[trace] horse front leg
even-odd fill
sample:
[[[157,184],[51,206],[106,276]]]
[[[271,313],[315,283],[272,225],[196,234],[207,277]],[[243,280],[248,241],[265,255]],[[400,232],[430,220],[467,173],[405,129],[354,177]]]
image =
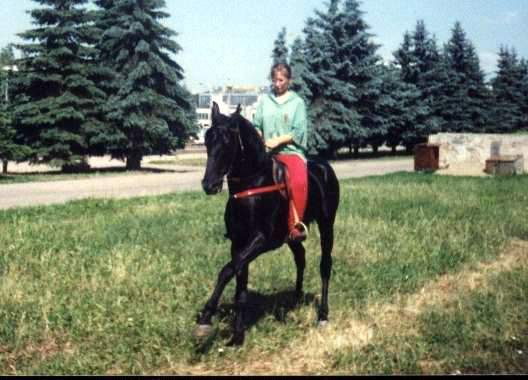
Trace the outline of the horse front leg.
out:
[[[194,333],[195,337],[201,338],[209,336],[212,331],[212,318],[215,313],[216,312],[219,300],[224,289],[227,284],[235,274],[235,269],[232,261],[225,265],[219,274],[215,288],[211,296],[200,313],[197,323],[197,327]]]
[[[197,321],[198,325],[195,331],[195,336],[200,338],[209,336],[212,331],[212,318],[217,309],[220,298],[226,286],[233,277],[241,273],[247,265],[261,253],[264,246],[265,240],[263,234],[259,234],[249,241],[251,242],[245,248],[234,253],[231,261],[223,267],[218,276],[217,282],[214,291],[202,310]]]

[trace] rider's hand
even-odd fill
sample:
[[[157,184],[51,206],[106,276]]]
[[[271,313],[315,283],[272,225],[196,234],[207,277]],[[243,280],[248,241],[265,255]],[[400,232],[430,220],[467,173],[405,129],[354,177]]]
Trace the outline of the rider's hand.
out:
[[[265,142],[266,147],[270,149],[274,149],[278,147],[281,143],[281,141],[277,138],[271,138]]]
[[[291,143],[293,138],[289,135],[285,135],[283,136],[275,137],[270,139],[265,142],[266,147],[273,150],[282,145]]]

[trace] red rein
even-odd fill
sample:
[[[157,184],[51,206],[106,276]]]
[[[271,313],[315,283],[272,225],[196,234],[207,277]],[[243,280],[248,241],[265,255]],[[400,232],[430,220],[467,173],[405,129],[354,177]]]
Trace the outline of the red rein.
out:
[[[242,199],[261,194],[279,191],[286,189],[286,185],[284,184],[279,184],[277,185],[268,186],[252,189],[251,189],[238,193],[233,196],[234,199]]]

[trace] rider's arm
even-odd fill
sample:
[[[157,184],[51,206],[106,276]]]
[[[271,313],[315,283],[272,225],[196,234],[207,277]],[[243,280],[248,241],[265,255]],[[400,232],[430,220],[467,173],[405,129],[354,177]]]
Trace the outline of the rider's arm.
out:
[[[307,135],[308,123],[306,107],[304,102],[301,98],[296,106],[293,119],[292,126],[292,143],[305,150],[307,149]]]

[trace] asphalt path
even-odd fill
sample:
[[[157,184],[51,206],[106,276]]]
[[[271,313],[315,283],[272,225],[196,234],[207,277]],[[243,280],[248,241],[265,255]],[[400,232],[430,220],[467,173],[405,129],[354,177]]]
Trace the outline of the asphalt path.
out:
[[[89,198],[125,198],[165,194],[175,192],[201,190],[200,183],[204,173],[204,167],[162,165],[155,168],[165,170],[160,173],[145,172],[138,174],[104,175],[94,176],[84,179],[67,180],[0,185],[0,209],[41,205],[59,204],[74,200]],[[341,161],[331,164],[339,179],[343,179],[385,174],[403,171],[413,171],[413,158],[386,159],[388,158],[373,160],[357,160]],[[150,168],[154,166],[146,165]]]

